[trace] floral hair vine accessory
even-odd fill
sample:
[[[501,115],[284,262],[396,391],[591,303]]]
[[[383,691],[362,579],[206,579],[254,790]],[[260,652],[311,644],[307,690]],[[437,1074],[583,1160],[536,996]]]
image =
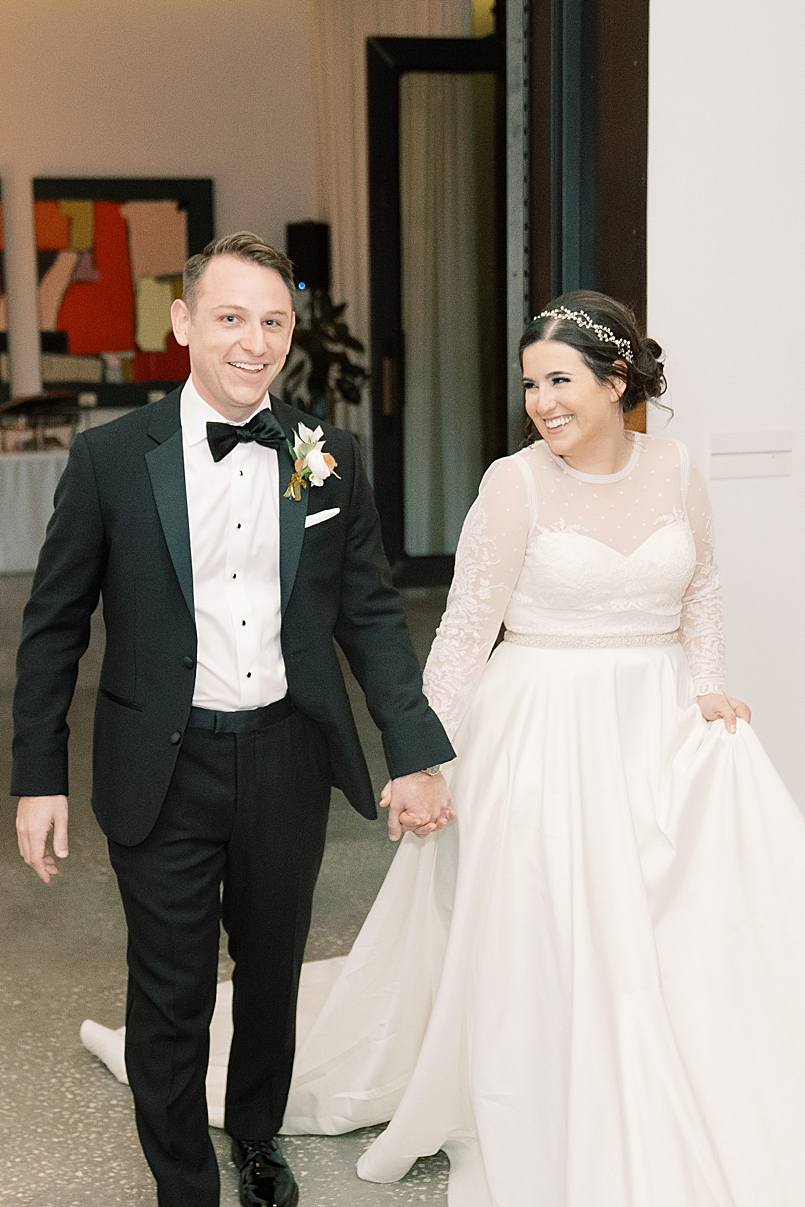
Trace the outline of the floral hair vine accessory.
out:
[[[322,486],[325,480],[336,471],[337,463],[332,455],[321,451],[325,442],[321,425],[312,430],[300,423],[297,429],[294,446],[288,440],[288,448],[294,460],[294,472],[283,498],[299,501],[301,497],[301,490],[306,489],[309,481],[312,486]]]
[[[555,317],[570,321],[582,328],[592,331],[600,342],[614,345],[628,363],[633,363],[633,355],[629,340],[618,338],[610,328],[595,322],[589,314],[580,310],[572,311],[563,305],[553,309],[543,311],[534,318]]]

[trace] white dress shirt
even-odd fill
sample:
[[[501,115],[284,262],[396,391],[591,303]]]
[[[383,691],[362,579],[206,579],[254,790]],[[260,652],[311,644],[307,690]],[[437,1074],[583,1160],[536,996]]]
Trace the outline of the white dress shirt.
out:
[[[226,421],[200,397],[190,377],[183,388],[180,406],[198,646],[193,705],[226,712],[260,707],[285,697],[287,685],[280,642],[281,606],[279,567],[279,474],[277,452],[252,442],[239,444],[218,463],[214,462],[207,442],[206,423]],[[257,411],[271,405],[267,394]]]

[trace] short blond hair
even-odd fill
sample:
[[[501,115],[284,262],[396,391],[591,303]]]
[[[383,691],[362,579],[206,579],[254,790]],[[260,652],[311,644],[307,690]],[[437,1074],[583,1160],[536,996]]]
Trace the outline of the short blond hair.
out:
[[[285,254],[274,248],[257,235],[248,231],[240,231],[211,241],[202,251],[190,257],[185,264],[183,272],[183,298],[189,309],[193,310],[200,280],[210,260],[217,256],[229,255],[276,271],[288,288],[293,306],[295,287],[292,263]]]

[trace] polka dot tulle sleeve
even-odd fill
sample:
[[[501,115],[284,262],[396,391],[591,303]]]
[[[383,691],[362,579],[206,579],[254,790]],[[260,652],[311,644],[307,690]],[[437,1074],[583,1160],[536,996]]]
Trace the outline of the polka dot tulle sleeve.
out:
[[[701,471],[683,446],[683,465],[685,476],[685,508],[696,549],[696,564],[693,576],[683,597],[680,618],[680,640],[687,657],[698,695],[726,691],[724,618],[717,564],[715,560],[713,515],[707,484]]]
[[[515,456],[493,463],[482,481],[478,497],[467,515],[457,549],[455,571],[445,613],[436,634],[424,674],[425,693],[449,735],[454,735],[499,632],[508,603],[522,567],[532,516],[532,505],[527,476],[521,460]]]

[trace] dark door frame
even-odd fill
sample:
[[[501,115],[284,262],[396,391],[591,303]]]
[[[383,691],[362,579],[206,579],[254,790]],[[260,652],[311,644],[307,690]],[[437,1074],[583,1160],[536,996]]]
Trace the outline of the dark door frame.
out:
[[[524,72],[523,223],[525,258],[516,272],[516,290],[526,313],[532,316],[557,294],[578,288],[598,289],[631,305],[643,323],[646,317],[646,244],[649,0],[497,0],[497,35],[486,40],[369,38],[367,45],[369,112],[369,200],[371,311],[371,373],[375,464],[374,487],[387,551],[399,585],[449,582],[453,558],[407,558],[404,551],[401,402],[404,388],[403,371],[399,181],[399,77],[406,71],[493,71],[504,78],[506,52],[505,24],[509,27],[508,56],[521,55]],[[500,311],[506,314],[505,276]]]
[[[526,0],[524,11],[529,47],[529,239],[528,260],[530,314],[535,313],[559,293],[578,288],[597,289],[631,305],[643,322],[646,314],[646,214],[647,192],[649,0]]]
[[[409,557],[404,548],[403,435],[401,407],[404,396],[404,357],[402,315],[402,266],[399,147],[399,101],[401,76],[407,72],[450,73],[492,73],[505,83],[505,43],[500,35],[483,39],[419,38],[368,38],[367,47],[371,359],[374,472],[374,494],[381,519],[383,539],[396,583],[401,586],[440,584],[451,581],[453,556]],[[499,139],[501,162],[497,169],[501,191],[499,211],[503,223],[505,212],[505,127]],[[501,267],[500,322],[505,313],[505,246],[497,257]],[[505,356],[505,332],[501,332],[500,346]],[[501,243],[505,237],[505,226],[500,233]],[[505,381],[505,364],[500,373]]]

